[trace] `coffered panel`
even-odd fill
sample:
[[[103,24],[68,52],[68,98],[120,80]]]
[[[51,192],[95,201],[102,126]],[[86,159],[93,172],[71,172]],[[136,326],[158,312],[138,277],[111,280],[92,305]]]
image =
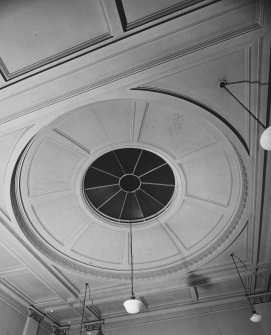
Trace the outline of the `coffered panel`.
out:
[[[119,13],[122,20],[124,30],[127,30],[138,27],[154,20],[160,19],[165,16],[181,10],[190,9],[198,4],[205,4],[210,1],[198,0],[189,0],[191,1],[183,0],[150,0],[146,1],[142,0],[117,0],[116,2],[118,7]]]
[[[15,270],[22,267],[22,263],[14,256],[3,246],[0,243],[0,278],[2,274],[8,271]]]
[[[46,285],[46,284],[31,273],[30,272],[28,273],[20,274],[16,275],[12,275],[8,278],[6,279],[8,283],[12,286],[16,293],[16,290],[18,294],[22,293],[25,296],[29,298],[34,302],[39,302],[37,301],[51,298],[56,297],[56,295],[54,291]]]
[[[45,1],[25,0],[23,1],[1,1],[0,6],[0,65],[6,77],[11,78],[34,69],[43,65],[100,42],[110,37],[109,29],[104,11],[100,0],[80,0],[75,3],[73,0]]]

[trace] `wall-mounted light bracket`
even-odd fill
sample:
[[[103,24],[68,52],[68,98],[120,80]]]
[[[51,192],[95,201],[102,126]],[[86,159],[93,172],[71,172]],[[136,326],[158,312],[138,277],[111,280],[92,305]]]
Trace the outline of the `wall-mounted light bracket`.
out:
[[[219,84],[219,87],[224,89],[239,103],[254,120],[265,129],[260,138],[260,144],[264,150],[271,151],[271,126],[267,126],[260,121],[241,101],[229,90],[227,86],[229,85],[226,80],[222,80]]]
[[[98,320],[87,322],[84,323],[84,328],[86,332],[91,332],[97,330],[99,330],[104,323],[104,322],[103,318],[102,320]]]

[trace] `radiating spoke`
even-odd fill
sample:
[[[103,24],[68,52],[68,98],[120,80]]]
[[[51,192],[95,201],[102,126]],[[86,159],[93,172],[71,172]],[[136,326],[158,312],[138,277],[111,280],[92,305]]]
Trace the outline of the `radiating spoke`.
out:
[[[152,169],[139,176],[140,178],[158,169],[168,164],[166,163],[164,163],[160,165],[159,166]]]
[[[115,152],[114,150],[113,152],[118,163],[123,173],[126,174],[126,173],[120,161]]]
[[[127,197],[127,193],[126,193],[122,206],[120,214],[118,219],[120,220],[123,212],[124,207]]]
[[[140,160],[143,150],[144,149],[142,149],[139,155],[134,168],[132,173],[134,174]]]
[[[148,182],[141,182],[141,184],[151,185],[158,186],[175,187],[174,186],[176,185],[172,184],[162,183]]]
[[[92,166],[92,168],[101,172],[109,175],[118,179],[119,179],[119,177],[109,172],[96,167]]]
[[[164,206],[164,204],[157,199],[155,198],[147,192],[142,189],[141,190],[141,191],[148,195],[148,196],[161,205]]]
[[[100,186],[96,186],[90,187],[85,188],[85,191],[93,190],[112,186],[117,186],[120,184],[118,183],[116,184],[109,184]]]
[[[122,191],[120,190],[119,190],[110,197],[108,198],[110,199],[108,199],[100,205],[97,209],[100,209],[102,207],[109,201],[114,197],[120,192]]]
[[[142,214],[142,216],[145,220],[144,215],[143,211],[141,207],[138,199],[136,193],[134,193],[134,195],[140,210]]]

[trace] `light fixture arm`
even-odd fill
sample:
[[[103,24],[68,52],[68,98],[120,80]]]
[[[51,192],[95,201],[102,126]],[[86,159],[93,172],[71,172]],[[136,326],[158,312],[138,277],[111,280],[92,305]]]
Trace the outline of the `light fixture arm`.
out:
[[[233,253],[232,255],[231,253],[230,255],[232,259],[237,272],[243,287],[246,294],[247,301],[248,301],[252,310],[252,313],[256,313],[255,309],[250,299],[249,299],[247,290],[244,282],[242,278],[236,263],[234,257]]]
[[[84,317],[85,306],[86,300],[86,296],[88,285],[88,283],[86,283],[85,286],[85,292],[83,304],[83,309],[81,321],[80,331],[80,335],[82,334],[83,321]]]
[[[224,88],[240,105],[248,112],[250,116],[256,120],[258,124],[259,124],[265,129],[269,128],[263,124],[247,107],[226,87],[229,85],[226,80],[222,80],[219,85],[221,87],[219,88]]]

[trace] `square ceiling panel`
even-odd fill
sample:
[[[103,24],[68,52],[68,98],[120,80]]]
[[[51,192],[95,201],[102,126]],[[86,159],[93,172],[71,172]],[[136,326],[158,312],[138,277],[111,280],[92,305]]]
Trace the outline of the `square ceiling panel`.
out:
[[[100,0],[45,0],[1,0],[0,5],[0,65],[8,78],[11,78],[46,64],[104,40],[110,36],[108,24]]]

